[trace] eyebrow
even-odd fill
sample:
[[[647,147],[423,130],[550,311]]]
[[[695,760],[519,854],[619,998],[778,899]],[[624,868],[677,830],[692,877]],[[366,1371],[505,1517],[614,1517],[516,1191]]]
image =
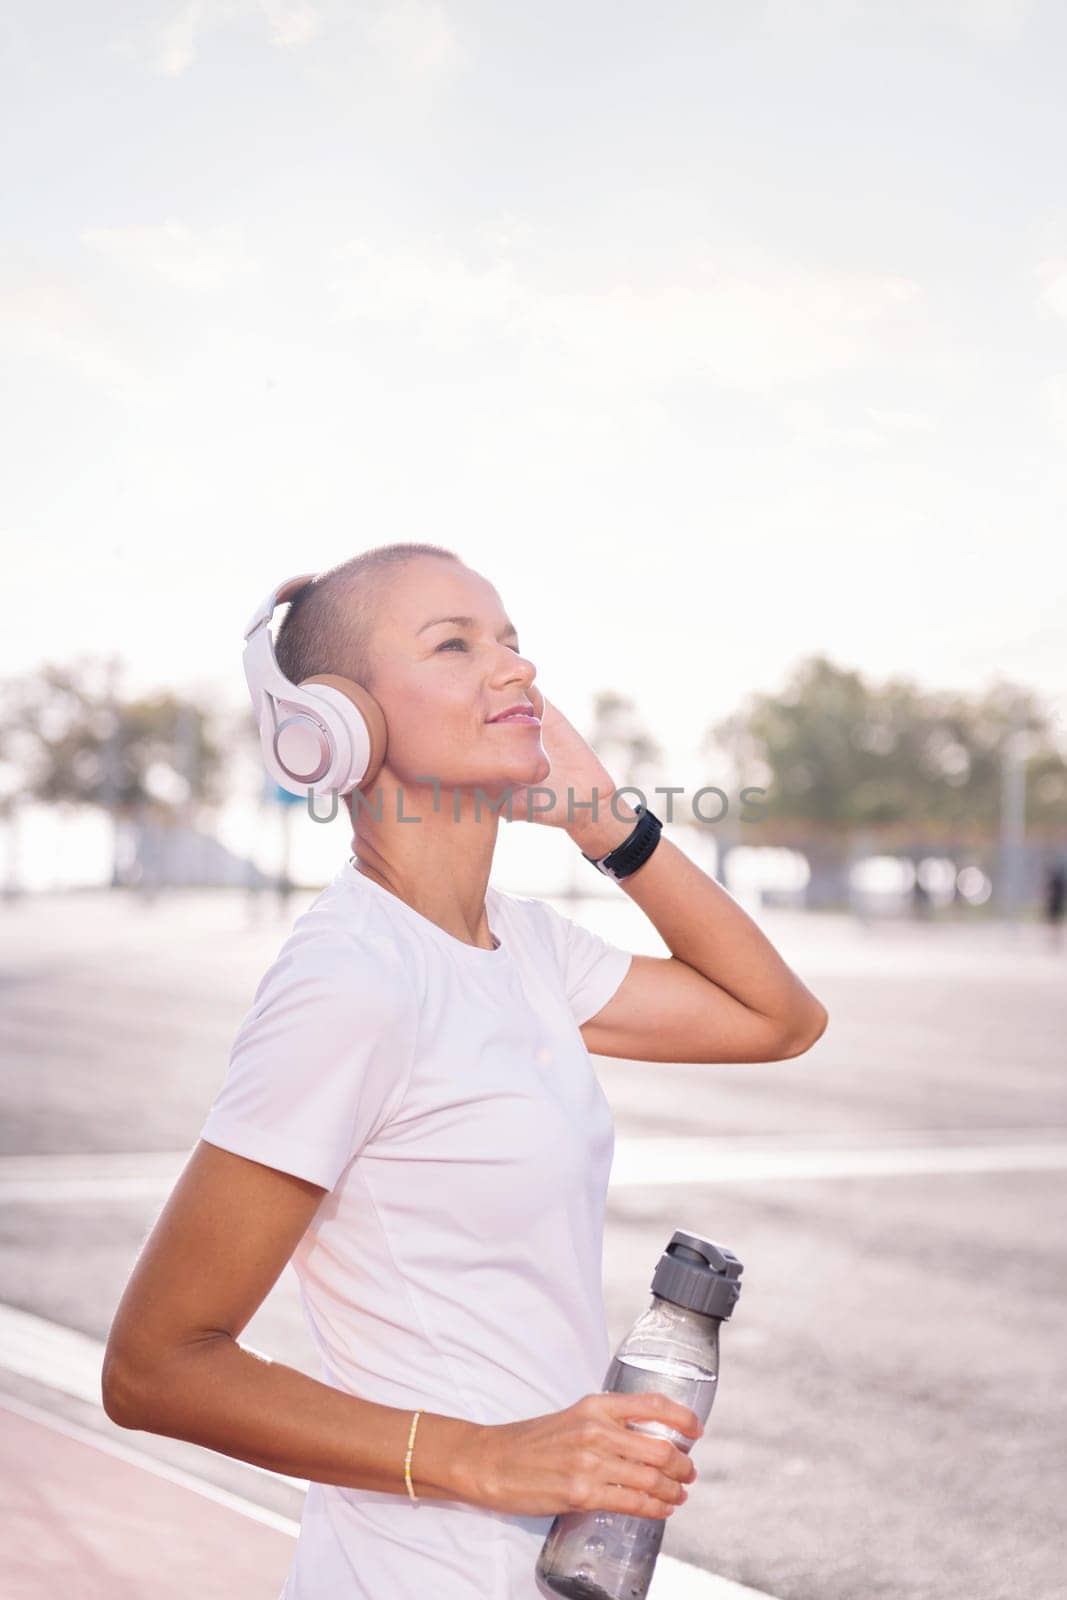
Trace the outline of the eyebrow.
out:
[[[441,623],[450,623],[469,629],[476,625],[476,618],[469,616],[448,616],[429,620],[418,629],[417,634],[428,628]],[[514,625],[509,621],[498,637],[503,638],[510,636],[518,640],[518,634]]]

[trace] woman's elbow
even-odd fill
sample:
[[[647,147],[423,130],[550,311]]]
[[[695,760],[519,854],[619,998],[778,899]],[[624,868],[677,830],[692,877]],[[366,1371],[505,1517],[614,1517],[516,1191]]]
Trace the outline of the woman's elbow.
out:
[[[787,1047],[783,1053],[784,1060],[802,1055],[812,1048],[825,1032],[829,1019],[829,1013],[821,1003],[814,1001],[805,1014],[801,1022],[795,1027],[790,1036]]]
[[[116,1356],[108,1350],[105,1354],[101,1372],[101,1397],[104,1413],[119,1427],[136,1429],[140,1427],[138,1405],[138,1388],[127,1366]]]

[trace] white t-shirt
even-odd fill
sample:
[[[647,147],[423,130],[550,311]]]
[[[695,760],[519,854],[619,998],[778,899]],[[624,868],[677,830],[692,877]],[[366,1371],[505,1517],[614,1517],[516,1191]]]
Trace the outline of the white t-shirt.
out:
[[[614,1140],[614,1120],[578,1028],[606,1004],[626,975],[633,956],[540,901],[486,888],[487,916],[499,946],[489,951],[463,943],[357,870],[351,858],[300,917],[259,985],[236,1036],[226,1076],[200,1132],[206,1141],[329,1188],[291,1260],[325,1382],[381,1404],[496,1424],[557,1411],[602,1388],[610,1358],[602,1285],[603,1222]],[[284,1600],[542,1600],[533,1569],[553,1517],[513,1515],[442,1498],[409,1500],[400,1452],[396,1493],[310,1482]],[[411,1473],[418,1493],[418,1435]]]

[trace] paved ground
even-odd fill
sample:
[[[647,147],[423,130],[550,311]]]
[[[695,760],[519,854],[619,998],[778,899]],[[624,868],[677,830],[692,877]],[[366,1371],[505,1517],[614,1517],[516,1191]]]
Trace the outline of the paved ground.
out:
[[[163,1476],[95,1435],[52,1417],[45,1421],[26,1414],[10,1400],[0,1402],[0,1419],[8,1468],[3,1474],[3,1518],[4,1593],[8,1600],[34,1600],[43,1595],[76,1595],[78,1600],[115,1600],[115,1596],[151,1596],[153,1600],[184,1600],[190,1593],[219,1600],[236,1595],[276,1596],[292,1551],[292,1535],[242,1515],[226,1500],[209,1498],[176,1476]]]
[[[618,1339],[647,1298],[651,1269],[675,1226],[724,1241],[745,1261],[744,1292],[723,1337],[722,1382],[688,1505],[668,1526],[661,1568],[673,1596],[699,1568],[787,1600],[1057,1600],[1061,1594],[1067,1391],[1062,1320],[1067,1197],[1067,949],[1052,951],[1042,930],[858,927],[845,918],[766,912],[762,925],[831,1010],[832,1025],[815,1050],[793,1062],[701,1068],[596,1060],[616,1115],[618,1146],[609,1205],[605,1270],[610,1331]],[[260,975],[308,896],[295,896],[282,923],[266,907],[252,924],[242,896],[182,894],[145,908],[97,894],[44,898],[0,910],[0,984],[5,1002],[0,1050],[0,1494],[6,1514],[0,1561],[14,1600],[70,1586],[70,1563],[95,1559],[101,1596],[212,1594],[216,1571],[229,1600],[276,1600],[302,1498],[300,1484],[184,1442],[114,1428],[96,1404],[97,1357],[132,1263],[224,1072],[230,1040]],[[312,1373],[317,1368],[288,1268],[242,1339]],[[663,947],[622,895],[569,910],[633,949]],[[180,1556],[146,1588],[137,1575],[160,1547]]]

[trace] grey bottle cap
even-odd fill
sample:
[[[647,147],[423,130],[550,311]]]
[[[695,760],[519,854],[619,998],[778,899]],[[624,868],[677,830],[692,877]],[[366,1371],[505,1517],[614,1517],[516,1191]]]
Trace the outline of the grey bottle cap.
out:
[[[741,1291],[740,1277],[744,1266],[727,1247],[677,1228],[654,1272],[651,1287],[654,1294],[693,1311],[721,1319],[728,1319]]]

